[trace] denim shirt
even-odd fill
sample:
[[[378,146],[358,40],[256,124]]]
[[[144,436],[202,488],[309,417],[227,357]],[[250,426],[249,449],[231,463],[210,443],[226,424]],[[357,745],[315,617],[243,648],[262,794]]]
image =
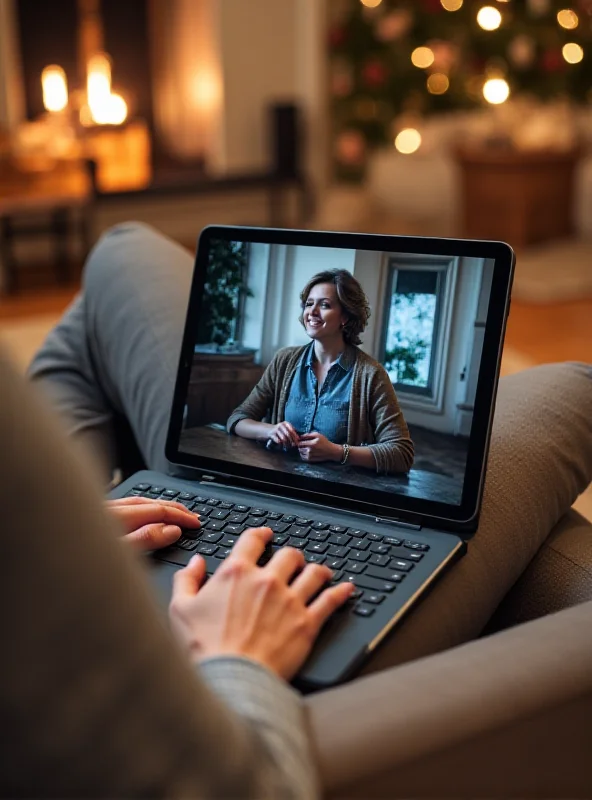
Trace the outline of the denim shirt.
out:
[[[316,431],[324,435],[333,443],[344,444],[347,440],[349,408],[356,352],[354,348],[347,348],[331,367],[319,391],[317,379],[313,367],[316,357],[314,353],[314,341],[304,352],[300,362],[296,369],[285,408],[284,419],[292,424],[299,434]]]

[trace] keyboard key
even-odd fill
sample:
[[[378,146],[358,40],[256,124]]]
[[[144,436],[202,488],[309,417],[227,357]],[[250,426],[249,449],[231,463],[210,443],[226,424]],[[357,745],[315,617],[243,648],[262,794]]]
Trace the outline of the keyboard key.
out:
[[[329,530],[334,533],[345,533],[348,529],[344,526],[338,525],[329,525]]]
[[[369,606],[362,604],[355,606],[353,610],[355,614],[364,617],[368,617],[372,615],[375,610],[372,606]]]
[[[373,578],[367,574],[358,574],[344,573],[344,580],[348,582],[353,583],[358,587],[380,593],[392,593],[396,588],[396,584],[380,580]]]
[[[309,552],[320,553],[325,553],[328,547],[328,545],[322,542],[310,542],[310,540],[306,546],[306,550]]]
[[[355,561],[366,562],[369,558],[370,554],[364,551],[360,550],[356,550],[350,549],[349,558]]]
[[[252,508],[250,514],[250,516],[255,517],[266,517],[268,513],[268,511],[264,509],[258,508]]]
[[[399,546],[402,544],[402,540],[392,536],[385,536],[382,541],[386,544],[388,544],[394,546]]]
[[[348,555],[350,549],[346,547],[341,547],[333,545],[329,547],[327,553],[329,556],[333,556],[338,558],[342,558]]]
[[[162,486],[151,486],[153,487],[149,490],[148,490],[150,495],[159,495],[163,493],[166,489],[166,487]]]
[[[383,540],[383,536],[379,534],[371,533],[367,533],[366,538],[370,541],[372,541],[379,542]]]
[[[216,554],[215,555],[216,558],[220,559],[224,559],[228,557],[231,553],[232,552],[232,548],[226,548],[220,547]]]
[[[176,498],[179,493],[178,491],[170,489],[166,489],[162,494],[163,497],[167,499],[172,499]]]
[[[408,552],[405,557],[406,559],[416,563],[420,561],[424,556],[424,552]]]
[[[399,559],[392,559],[389,566],[395,569],[406,572],[410,571],[414,567],[413,563]]]
[[[132,489],[123,496],[127,497],[131,497],[144,496],[144,492],[140,490]]]
[[[389,546],[385,544],[377,543],[371,543],[370,550],[375,553],[384,555],[385,554],[389,554],[390,550]]]
[[[189,539],[183,536],[182,536],[175,542],[175,546],[185,550],[191,551],[197,548],[199,544],[199,541]]]
[[[334,534],[329,537],[329,542],[335,545],[344,546],[348,545],[352,538],[351,536],[342,534]]]
[[[226,548],[232,548],[238,540],[239,537],[225,534],[223,538],[219,542],[219,546]]]
[[[272,542],[277,545],[281,545],[285,544],[288,540],[289,536],[282,534],[275,534],[272,539]]]
[[[262,516],[256,517],[250,516],[246,519],[245,523],[247,527],[265,527],[266,523],[265,517],[260,517]]]
[[[242,513],[247,513],[250,511],[250,507],[242,504],[235,504],[235,511]]]
[[[195,505],[193,509],[194,513],[198,513],[202,517],[207,517],[213,509],[206,505]]]
[[[350,543],[350,548],[358,550],[367,550],[370,544],[368,541],[362,538],[354,538]]]
[[[383,567],[389,565],[390,557],[387,555],[371,554],[369,558],[368,563]]]
[[[295,522],[296,518],[294,515],[283,515],[282,519],[283,519],[284,522],[292,523]]]
[[[222,532],[214,531],[206,531],[201,538],[202,542],[215,543],[221,540],[223,536]]]
[[[196,503],[200,504],[204,504],[207,503],[207,498],[203,496],[197,495],[194,499]]]
[[[232,513],[227,517],[227,522],[232,523],[241,524],[245,522],[247,515],[243,513]]]
[[[365,538],[367,534],[367,532],[361,529],[351,528],[350,527],[347,531],[348,534],[355,538]]]
[[[424,552],[429,550],[429,545],[408,540],[404,540],[404,547],[414,550],[420,551],[424,551]]]
[[[195,504],[193,500],[186,500],[177,498],[176,502],[177,502],[185,506],[188,510],[192,510]]]
[[[315,530],[324,530],[328,528],[328,523],[320,522],[312,522],[311,527]]]
[[[378,579],[385,580],[392,583],[399,583],[405,578],[405,574],[392,569],[377,567],[370,564],[367,569],[367,574]]]
[[[366,564],[354,561],[349,560],[345,566],[345,570],[352,573],[362,573],[366,568]]]
[[[288,535],[297,537],[302,538],[306,538],[310,532],[310,528],[306,526],[291,525],[287,531]],[[285,527],[288,528],[288,526]]]
[[[150,484],[146,483],[138,483],[132,488],[141,492],[146,492],[150,490],[151,486]]]
[[[179,495],[179,499],[182,500],[193,500],[195,501],[196,496],[194,493],[186,492],[181,492]]]
[[[268,520],[276,521],[282,519],[282,514],[278,512],[269,512],[267,516]]]
[[[326,531],[320,531],[312,530],[308,536],[309,540],[315,541],[319,541],[323,542],[328,539],[329,535]]]
[[[214,544],[202,544],[198,547],[197,552],[204,555],[214,555],[218,551],[218,547]]]
[[[344,574],[342,570],[338,570],[336,571],[335,571],[331,579],[331,583],[338,583],[338,582],[342,581]]]
[[[223,529],[226,524],[224,520],[217,520],[211,519],[207,521],[207,527],[208,531],[214,530],[218,531]]]
[[[290,537],[288,541],[288,545],[299,549],[303,549],[308,543],[306,539],[295,537]]]
[[[357,587],[355,587],[353,592],[351,594],[349,599],[352,600],[359,600],[364,594],[363,590]]]
[[[226,501],[222,501],[224,502],[220,502],[219,507],[224,509],[228,509],[229,510],[234,508],[234,504],[230,502]]]
[[[320,553],[309,552],[305,550],[304,555],[305,561],[308,563],[314,563],[321,564],[326,560],[326,556]]]
[[[364,598],[365,602],[377,605],[383,602],[385,595],[377,593],[373,593],[367,592]]]
[[[207,499],[206,503],[211,506],[215,506],[219,505],[220,501],[218,499],[214,498],[210,498],[208,499]]]
[[[199,538],[202,535],[203,531],[201,528],[197,528],[193,529],[183,529],[183,535],[188,538],[193,539]]]
[[[274,533],[285,533],[288,529],[290,527],[288,523],[273,521],[268,525]]]
[[[224,520],[228,517],[230,512],[225,509],[219,508],[213,510],[210,515],[210,519],[217,519]]]
[[[312,520],[310,519],[305,518],[301,517],[296,517],[295,523],[298,525],[303,526],[309,526],[312,522]]]
[[[330,568],[334,570],[340,570],[345,565],[346,561],[345,559],[339,559],[331,557],[328,557],[325,563]]]

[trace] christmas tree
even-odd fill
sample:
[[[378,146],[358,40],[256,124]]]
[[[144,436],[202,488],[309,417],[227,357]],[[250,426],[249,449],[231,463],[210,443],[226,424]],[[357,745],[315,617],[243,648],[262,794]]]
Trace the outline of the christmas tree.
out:
[[[328,37],[335,171],[342,178],[360,178],[369,149],[393,144],[402,118],[483,107],[523,96],[535,97],[544,102],[563,97],[581,105],[592,99],[592,0],[514,0],[329,0],[330,18]]]

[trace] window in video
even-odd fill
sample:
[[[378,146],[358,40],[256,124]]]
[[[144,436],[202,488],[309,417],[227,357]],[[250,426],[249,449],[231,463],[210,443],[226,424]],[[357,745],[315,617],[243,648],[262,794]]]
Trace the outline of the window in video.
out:
[[[461,500],[494,261],[472,258],[222,241],[211,241],[202,310],[196,324],[196,340],[180,443],[183,452],[270,470],[457,505]]]

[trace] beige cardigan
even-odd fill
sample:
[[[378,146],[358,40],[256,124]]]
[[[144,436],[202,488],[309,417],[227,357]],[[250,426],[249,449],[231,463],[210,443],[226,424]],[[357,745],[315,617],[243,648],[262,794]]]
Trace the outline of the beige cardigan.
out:
[[[397,473],[410,471],[414,457],[414,447],[392,384],[384,367],[357,347],[350,346],[352,355],[355,360],[349,409],[347,441],[350,446],[361,445],[369,446],[374,456],[378,473]],[[308,345],[284,348],[276,354],[258,383],[243,403],[232,412],[227,422],[227,431],[232,434],[240,419],[264,420],[274,424],[283,421],[285,408],[294,375],[302,354]]]

